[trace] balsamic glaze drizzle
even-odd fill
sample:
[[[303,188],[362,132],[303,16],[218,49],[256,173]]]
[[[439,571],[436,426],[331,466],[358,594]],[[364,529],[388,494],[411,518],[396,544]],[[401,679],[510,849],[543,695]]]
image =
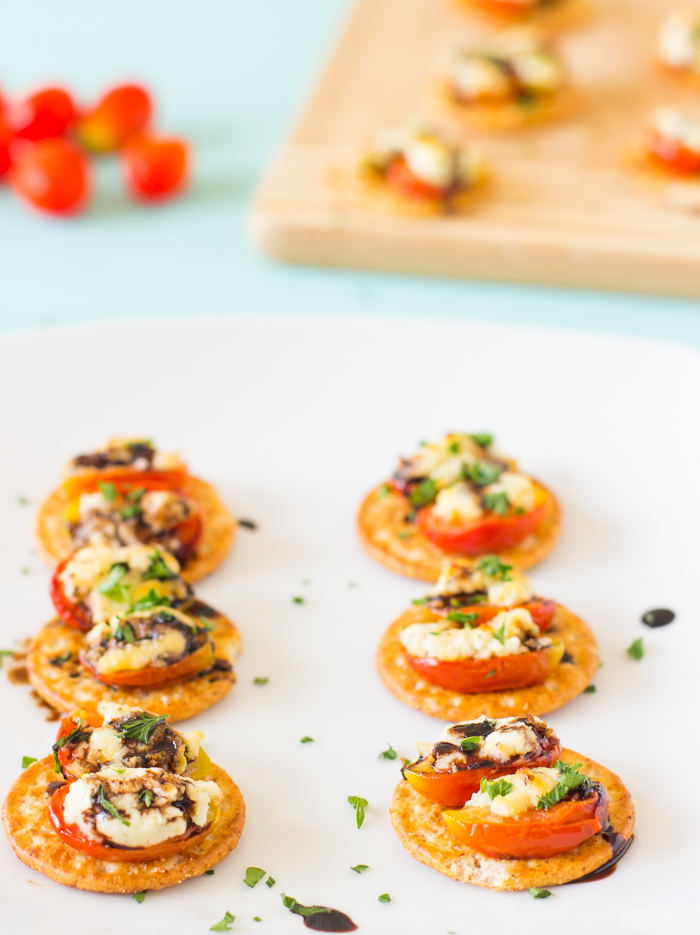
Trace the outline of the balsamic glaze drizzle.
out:
[[[675,619],[675,613],[669,609],[660,608],[648,611],[641,616],[641,621],[651,628],[656,628],[668,625]]]

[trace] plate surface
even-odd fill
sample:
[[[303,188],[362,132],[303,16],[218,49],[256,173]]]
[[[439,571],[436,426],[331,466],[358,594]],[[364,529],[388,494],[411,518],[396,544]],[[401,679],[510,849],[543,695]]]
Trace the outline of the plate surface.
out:
[[[0,574],[5,610],[0,621],[0,647],[32,633],[49,617],[48,571],[34,554],[31,530],[34,509],[59,478],[64,460],[118,432],[148,435],[165,448],[181,449],[193,471],[215,484],[236,515],[258,522],[258,531],[242,530],[228,562],[198,589],[202,597],[231,616],[242,630],[244,650],[238,666],[239,683],[223,703],[187,725],[204,730],[206,751],[239,783],[248,804],[248,821],[238,849],[210,876],[135,900],[68,890],[25,868],[0,835],[3,929],[6,935],[122,932],[131,925],[151,934],[206,931],[230,910],[236,932],[302,932],[302,921],[282,908],[280,894],[346,911],[365,932],[469,933],[497,928],[504,933],[615,931],[625,935],[694,930],[700,917],[694,895],[699,817],[693,779],[699,763],[694,722],[700,632],[696,626],[698,497],[700,370],[697,350],[636,339],[452,321],[258,316],[175,320],[55,331],[0,338],[0,521]],[[363,495],[392,471],[397,455],[449,429],[495,432],[502,447],[560,494],[566,515],[558,549],[532,576],[538,592],[556,598],[587,620],[599,639],[603,662],[596,689],[549,717],[564,742],[622,775],[639,809],[636,841],[614,875],[596,884],[558,888],[546,902],[459,885],[416,863],[398,843],[387,815],[399,763],[377,758],[389,741],[401,755],[413,757],[415,740],[435,739],[442,725],[402,705],[382,687],[372,661],[381,632],[424,588],[371,563],[354,536],[354,514]],[[18,773],[22,756],[45,756],[55,734],[26,690],[0,678],[0,701],[6,716],[0,783],[2,797]],[[638,621],[645,610],[666,605],[679,614],[672,626],[651,631]],[[249,889],[242,881],[247,866],[264,867],[278,883]],[[347,795],[364,796],[370,803],[364,827],[357,831]],[[624,649],[642,635],[647,654],[634,663]],[[359,876],[349,869],[360,862],[372,868]],[[266,686],[253,685],[255,676],[270,677]]]

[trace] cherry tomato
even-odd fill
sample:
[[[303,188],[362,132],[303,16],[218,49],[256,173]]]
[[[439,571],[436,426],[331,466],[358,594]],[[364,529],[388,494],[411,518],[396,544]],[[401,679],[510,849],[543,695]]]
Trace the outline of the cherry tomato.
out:
[[[606,827],[608,812],[608,795],[602,786],[596,786],[593,792],[583,800],[571,800],[560,802],[548,809],[530,810],[521,815],[512,817],[499,816],[486,809],[467,806],[458,810],[448,810],[443,813],[450,832],[474,850],[496,859],[527,859],[546,858],[569,851]]]
[[[646,143],[651,160],[655,163],[668,171],[686,176],[700,174],[700,154],[685,147],[682,143],[664,136],[653,129],[648,132]]]
[[[49,88],[36,93],[18,104],[7,107],[7,119],[17,137],[33,141],[62,136],[66,131],[75,117],[76,112],[73,100],[68,92],[59,88]]]
[[[99,673],[86,658],[83,650],[79,655],[80,661],[93,677],[105,684],[109,685],[131,687],[144,687],[155,688],[180,682],[196,675],[211,665],[214,660],[214,648],[211,640],[207,640],[203,645],[193,652],[185,656],[176,663],[162,667],[156,667],[150,666],[139,669],[131,669],[105,673]]]
[[[186,141],[175,139],[159,139],[144,134],[137,137],[124,148],[122,156],[122,164],[127,187],[133,196],[139,200],[149,201],[163,199],[174,196],[183,189],[187,181],[189,158],[189,149]]]
[[[219,810],[214,802],[211,807],[213,814],[212,820],[199,831],[195,825],[182,836],[148,847],[133,848],[113,847],[93,841],[84,834],[76,824],[69,825],[65,822],[64,813],[65,800],[72,784],[68,783],[60,788],[53,794],[48,809],[51,824],[61,839],[70,846],[94,858],[109,861],[136,862],[155,860],[179,853],[191,847],[196,847],[211,832],[213,824],[218,820]]]
[[[487,513],[479,519],[469,522],[455,523],[435,517],[432,506],[423,507],[416,516],[416,526],[431,541],[446,552],[464,554],[474,556],[492,552],[497,553],[514,546],[533,533],[544,517],[548,506],[549,494],[545,489],[535,484],[535,507],[532,511],[520,514],[511,508],[505,517],[494,513]]]
[[[7,123],[3,114],[2,102],[0,99],[0,180],[8,173],[11,165],[10,146],[13,135],[11,129]]]
[[[391,161],[386,171],[386,179],[389,185],[395,188],[402,195],[408,198],[423,200],[441,200],[444,194],[443,190],[427,183],[417,177],[410,168],[402,155]]]
[[[88,702],[61,720],[56,738],[57,742],[61,737],[70,735],[80,724],[81,728],[89,727],[98,728],[103,726],[103,717],[96,711],[96,703]],[[56,754],[61,765],[64,770],[64,776],[74,757],[74,748],[65,745],[57,749]]]
[[[52,577],[50,585],[50,596],[56,612],[63,622],[72,627],[85,632],[91,629],[93,625],[91,610],[81,602],[77,602],[66,596],[60,576],[71,559],[72,555],[62,561],[57,567]]]
[[[518,0],[472,0],[472,3],[482,8],[488,12],[503,16],[511,17],[519,17],[530,12],[540,5],[544,5],[537,0],[529,4],[524,4]]]
[[[174,527],[173,533],[180,542],[180,546],[177,550],[176,557],[180,563],[183,563],[195,553],[197,546],[202,534],[203,528],[201,511],[198,505],[197,508],[185,519]],[[192,497],[188,495],[189,500],[192,501]]]
[[[430,656],[416,657],[406,653],[406,658],[410,666],[430,682],[447,690],[466,694],[528,687],[543,682],[561,660],[565,647],[561,640],[555,639],[552,646],[541,650],[486,659],[441,660]]]
[[[124,146],[132,135],[145,129],[152,115],[152,102],[148,93],[143,87],[135,85],[124,85],[112,89],[98,102],[94,109],[81,117],[78,126],[78,135],[85,148],[95,152],[112,152]]]
[[[85,206],[90,192],[90,179],[88,163],[82,153],[65,139],[51,138],[24,145],[13,151],[13,162],[10,172],[10,185],[17,194],[30,205],[48,213],[64,215],[77,213]]]
[[[474,793],[479,791],[482,777],[489,781],[502,776],[512,774],[520,768],[550,767],[560,758],[561,748],[558,740],[546,737],[541,740],[541,753],[537,756],[526,760],[521,757],[509,764],[495,765],[478,769],[459,769],[454,772],[437,771],[431,765],[410,764],[403,769],[404,776],[415,790],[428,799],[446,807],[461,807]]]
[[[139,471],[125,467],[117,467],[82,473],[69,477],[64,482],[63,486],[70,499],[84,493],[93,493],[98,490],[100,484],[109,483],[114,484],[119,495],[141,487],[150,490],[163,490],[181,487],[188,475],[185,467],[164,471]]]
[[[498,614],[506,610],[523,609],[529,612],[533,621],[538,627],[540,632],[544,632],[550,628],[556,609],[556,602],[539,598],[534,598],[527,602],[504,607],[478,604],[472,605],[465,604],[458,607],[446,607],[440,611],[441,616],[446,616],[451,612],[466,613],[479,615],[472,622],[472,626],[478,626],[491,620]]]

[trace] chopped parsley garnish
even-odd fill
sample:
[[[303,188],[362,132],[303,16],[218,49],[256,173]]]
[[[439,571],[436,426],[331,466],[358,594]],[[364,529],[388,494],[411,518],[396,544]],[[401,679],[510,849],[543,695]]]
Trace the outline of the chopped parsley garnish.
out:
[[[72,655],[71,651],[66,651],[65,653],[56,656],[49,659],[50,664],[56,666],[62,666],[65,662],[69,661]]]
[[[529,893],[533,898],[538,899],[544,899],[552,895],[551,891],[544,889],[536,887],[529,887]]]
[[[12,658],[15,654],[13,650],[8,650],[0,649],[0,668],[2,667],[2,663],[3,657],[7,657]]]
[[[130,643],[134,643],[136,640],[135,633],[132,626],[129,622],[122,621],[119,625],[114,633],[115,639]]]
[[[506,780],[502,778],[491,782],[487,781],[485,777],[482,777],[480,785],[480,792],[487,793],[491,801],[498,796],[506,796],[514,789],[514,785]]]
[[[133,504],[128,504],[118,510],[120,518],[126,520],[137,517],[141,513],[140,505],[131,503]]]
[[[394,748],[387,741],[388,745],[388,749],[380,753],[378,758],[386,760],[392,760],[396,759],[398,754]]]
[[[254,867],[248,867],[243,882],[248,886],[252,888],[266,876],[266,871],[260,868]]]
[[[269,876],[267,880],[266,881],[266,887],[271,888],[275,885],[276,881],[273,877]]]
[[[126,739],[133,739],[143,743],[148,743],[152,732],[158,725],[164,723],[170,716],[169,714],[162,716],[154,715],[144,712],[134,717],[130,718],[122,723],[118,730],[118,735]]]
[[[413,530],[399,530],[397,533],[398,538],[402,539],[406,539],[410,538],[413,534]]]
[[[215,873],[214,869],[211,869],[204,871],[204,875],[214,875]]]
[[[638,661],[643,658],[644,653],[643,644],[643,639],[640,637],[633,641],[631,645],[626,650],[628,655],[633,659]]]
[[[495,639],[503,645],[505,644],[505,620],[497,630],[493,630],[493,638]]]
[[[269,677],[255,677],[253,681],[253,684],[262,686],[268,684],[269,680]]]
[[[92,802],[97,806],[114,818],[117,819],[126,826],[130,826],[130,822],[122,817],[118,809],[105,797],[103,784],[99,782],[92,797]]]
[[[127,592],[129,587],[121,584],[121,580],[129,570],[129,564],[121,562],[112,565],[108,574],[104,581],[99,585],[98,589],[99,593],[103,594],[111,600],[128,603],[129,600]]]
[[[117,497],[117,490],[115,485],[110,482],[99,482],[97,485],[105,500],[112,503]]]
[[[144,889],[144,891],[137,892],[133,894],[133,898],[140,904],[143,902],[148,891]]]
[[[422,606],[426,605],[429,601],[429,598],[425,597],[423,598],[413,599],[411,604],[418,606]]]
[[[305,603],[305,598],[301,596],[296,596],[292,598],[294,604],[296,604],[301,605]]]
[[[22,769],[25,769],[33,763],[37,762],[37,758],[30,757],[25,755],[22,759]]]
[[[385,903],[391,902],[391,898],[389,894],[387,893],[386,893],[379,896],[378,899],[380,902]]]
[[[502,562],[497,555],[486,555],[478,561],[476,568],[488,576],[504,582],[512,580],[510,573],[512,570],[512,566]]]
[[[597,689],[595,685],[588,685],[587,687],[583,689],[584,694],[585,693],[595,693]]]
[[[468,437],[474,441],[478,445],[483,448],[488,448],[494,443],[494,435],[487,433],[477,433],[475,434],[470,434]]]
[[[304,906],[299,903],[293,898],[282,894],[281,896],[284,906],[294,913],[305,917],[321,913],[329,913],[334,911],[327,907],[313,906]]]
[[[494,676],[496,674],[496,670],[490,670],[485,676],[485,678],[489,678]]]
[[[226,911],[223,919],[211,926],[209,931],[226,931],[230,930],[235,918],[230,912]]]
[[[155,799],[155,796],[152,790],[148,789],[144,789],[139,793],[139,797],[144,803],[147,808],[151,807]]]
[[[204,617],[200,616],[198,619],[200,620],[202,626],[206,631],[211,632],[215,629],[213,623]]]
[[[314,742],[314,738],[311,737],[307,735],[303,737],[302,737],[300,741],[303,744]]]
[[[411,493],[409,497],[410,503],[416,507],[422,507],[427,505],[433,501],[437,495],[437,487],[434,481],[428,477],[421,481]]]
[[[152,587],[146,595],[138,600],[132,607],[132,611],[145,611],[157,606],[171,606],[171,602],[169,598],[159,594]]]
[[[478,619],[479,615],[477,612],[472,612],[466,613],[454,611],[448,614],[446,618],[447,620],[458,624],[460,628],[464,628],[466,625],[469,629],[473,629],[473,623]]]
[[[485,510],[490,511],[497,515],[504,516],[508,515],[509,505],[508,495],[504,492],[496,493],[485,493],[482,498],[483,506]]]
[[[478,487],[484,487],[496,481],[503,472],[504,468],[499,465],[483,461],[478,460],[470,464],[464,464],[462,470],[464,478]]]
[[[540,797],[537,805],[537,809],[548,809],[562,800],[571,791],[587,782],[589,778],[577,771],[584,764],[578,763],[572,765],[558,759],[556,765],[561,777],[554,788],[548,793]]]
[[[159,549],[155,548],[149,565],[146,571],[143,575],[144,580],[171,580],[177,577],[177,574],[169,569]]]
[[[368,801],[362,797],[354,796],[348,796],[348,801],[356,810],[356,817],[357,829],[361,828],[365,818],[365,809],[368,805]]]
[[[377,494],[378,498],[383,498],[387,496],[391,491],[391,486],[388,484],[384,484],[378,489]]]
[[[454,455],[459,454],[460,449],[460,445],[458,439],[448,444],[447,448],[448,452]]]
[[[473,736],[469,737],[466,737],[461,740],[460,744],[462,751],[466,752],[470,752],[478,748],[481,738],[478,736]]]
[[[29,504],[29,501],[27,497],[23,495],[19,495],[21,496],[18,496],[18,503],[21,505],[25,506]]]
[[[252,918],[254,919],[253,920],[257,922],[261,922],[262,920],[260,917],[256,916]]]
[[[369,869],[368,865],[359,864],[355,866],[350,868],[353,871],[359,874],[360,874],[365,870]]]

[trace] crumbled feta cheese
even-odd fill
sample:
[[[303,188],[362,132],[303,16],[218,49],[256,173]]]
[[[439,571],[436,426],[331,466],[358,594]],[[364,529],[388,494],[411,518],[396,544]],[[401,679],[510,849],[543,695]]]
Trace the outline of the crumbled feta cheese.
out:
[[[185,635],[178,630],[170,629],[152,638],[141,640],[121,646],[109,648],[96,659],[94,663],[96,670],[102,674],[127,670],[146,668],[153,665],[159,658],[168,656],[179,657],[186,653],[187,643]]]
[[[692,7],[683,7],[670,13],[661,25],[657,42],[657,54],[660,60],[676,68],[689,69],[695,71],[700,71],[700,10]]]
[[[564,76],[562,68],[558,60],[549,52],[545,50],[534,50],[516,54],[509,59],[510,63],[521,85],[529,90],[536,92],[554,92],[562,85]]]
[[[409,168],[417,178],[437,188],[446,188],[452,183],[454,176],[455,163],[453,151],[447,144],[437,138],[425,135],[411,139],[404,151],[404,157]]]
[[[542,648],[551,644],[550,638],[539,636],[540,632],[527,611],[521,608],[499,613],[490,621],[472,629],[454,627],[448,620],[441,620],[430,623],[418,623],[410,625],[401,632],[400,639],[407,653],[415,657],[429,656],[434,658],[451,661],[459,659],[484,659],[524,653],[530,651],[522,642],[527,639],[538,639],[538,645]],[[499,631],[503,626],[503,642],[495,638],[494,632]]]
[[[552,790],[558,783],[560,775],[556,768],[524,768],[511,775],[505,777],[513,786],[513,790],[504,796],[500,795],[491,800],[487,792],[476,792],[466,804],[471,807],[490,809],[492,813],[505,817],[516,816],[536,807],[540,798]]]
[[[525,574],[514,567],[509,573],[510,581],[494,581],[488,585],[488,604],[502,606],[512,606],[516,604],[529,602],[534,594],[529,580]]]
[[[535,506],[535,491],[534,486],[530,478],[520,473],[506,471],[501,474],[496,482],[487,486],[484,492],[490,494],[505,493],[511,506],[515,508],[520,508],[528,512],[532,511]]]
[[[460,482],[452,486],[445,488],[438,493],[433,509],[433,515],[437,518],[450,522],[472,521],[478,519],[483,513],[480,503],[480,499],[466,482]]]
[[[508,71],[490,57],[476,53],[468,53],[457,58],[454,64],[452,72],[452,80],[455,90],[464,97],[473,99],[488,98],[500,98],[507,97],[511,92],[512,84]]]

